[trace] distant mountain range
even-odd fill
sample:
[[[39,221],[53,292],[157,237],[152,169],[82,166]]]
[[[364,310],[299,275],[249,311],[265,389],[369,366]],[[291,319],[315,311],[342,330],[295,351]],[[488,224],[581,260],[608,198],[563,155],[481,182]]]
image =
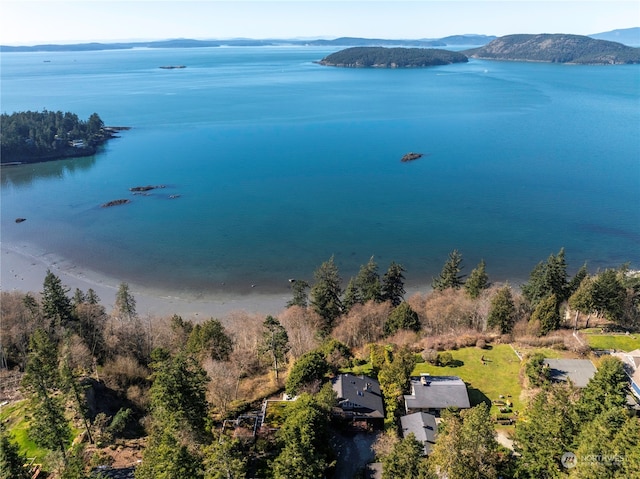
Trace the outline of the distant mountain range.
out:
[[[235,46],[265,46],[298,45],[348,47],[353,46],[381,46],[396,47],[400,46],[415,47],[438,47],[463,45],[470,46],[479,46],[484,45],[496,38],[495,36],[475,35],[470,34],[451,36],[440,39],[408,39],[404,40],[384,39],[375,39],[352,37],[343,37],[329,40],[325,39],[304,40],[294,39],[245,39],[213,40],[176,39],[159,41],[137,42],[97,43],[98,42],[71,44],[47,44],[31,46],[12,46],[0,45],[0,52],[31,52],[40,51],[45,52],[113,50],[140,48],[185,48]]]
[[[256,39],[242,38],[223,40],[172,39],[168,40],[105,43],[97,42],[70,44],[46,44],[30,46],[14,46],[0,45],[0,52],[37,52],[87,51],[132,49],[137,48],[186,48],[236,46],[280,46],[284,45],[354,47],[409,47],[438,48],[450,46],[485,46],[499,37],[493,36],[470,34],[463,34],[434,39],[425,38],[421,39],[382,39],[351,37],[342,37],[334,39]],[[591,35],[584,38],[590,38],[615,42],[630,46],[640,46],[640,27],[621,29]]]
[[[640,27],[635,27],[633,28],[621,29],[590,35],[590,37],[596,39],[612,41],[624,44],[630,46],[640,46]]]

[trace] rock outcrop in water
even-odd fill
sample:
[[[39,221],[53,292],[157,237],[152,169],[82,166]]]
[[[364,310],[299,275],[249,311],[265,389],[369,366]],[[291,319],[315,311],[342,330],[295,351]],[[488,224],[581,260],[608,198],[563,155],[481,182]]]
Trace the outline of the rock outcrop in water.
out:
[[[407,162],[416,160],[424,156],[422,153],[418,153],[410,152],[406,154],[401,158],[401,162]]]
[[[130,203],[130,199],[119,199],[117,200],[113,200],[108,202],[101,205],[101,207],[109,207],[121,205]]]
[[[160,189],[165,188],[165,185],[148,185],[146,186],[139,186],[128,188],[132,192],[144,192],[155,189]]]

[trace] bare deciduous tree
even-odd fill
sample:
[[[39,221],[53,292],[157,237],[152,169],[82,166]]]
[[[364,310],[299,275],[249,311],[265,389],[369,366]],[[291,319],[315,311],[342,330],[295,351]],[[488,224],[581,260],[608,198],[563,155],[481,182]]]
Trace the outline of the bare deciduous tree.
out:
[[[364,304],[357,304],[353,306],[347,315],[340,318],[336,327],[333,333],[334,337],[351,348],[363,346],[365,344],[375,342],[384,337],[384,325],[391,311],[391,302],[378,303],[373,301],[370,301]]]
[[[282,325],[287,331],[290,348],[290,355],[295,359],[317,347],[319,343],[318,335],[321,322],[321,318],[314,312],[308,308],[304,308],[299,306],[291,306],[281,313],[278,317]]]

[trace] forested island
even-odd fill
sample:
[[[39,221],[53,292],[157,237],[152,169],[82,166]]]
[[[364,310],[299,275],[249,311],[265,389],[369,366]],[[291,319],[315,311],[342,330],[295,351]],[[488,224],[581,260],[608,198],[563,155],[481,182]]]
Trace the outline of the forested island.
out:
[[[401,68],[409,68],[424,67],[468,62],[468,58],[463,54],[439,49],[413,48],[353,47],[328,55],[317,63],[327,66],[352,67]]]
[[[98,146],[110,139],[116,137],[117,131],[128,129],[128,127],[106,127],[98,114],[94,112],[86,121],[80,120],[76,114],[69,112],[55,112],[44,110],[41,112],[27,111],[1,115],[0,120],[2,127],[0,133],[0,160],[2,164],[27,163],[52,160],[64,158],[89,156],[95,154]]]
[[[632,47],[615,42],[595,39],[585,36],[561,34],[547,34],[533,35],[519,34],[500,37],[479,48],[458,52],[429,48],[416,48],[358,47],[348,48],[329,55],[316,63],[323,65],[343,67],[412,68],[468,62],[469,57],[482,59],[582,64],[640,64],[640,48]]]
[[[615,42],[595,39],[586,36],[562,34],[519,34],[505,36],[495,39],[483,47],[463,52],[471,57],[481,59],[562,63],[583,64],[635,64],[640,63],[640,48],[632,47]]]

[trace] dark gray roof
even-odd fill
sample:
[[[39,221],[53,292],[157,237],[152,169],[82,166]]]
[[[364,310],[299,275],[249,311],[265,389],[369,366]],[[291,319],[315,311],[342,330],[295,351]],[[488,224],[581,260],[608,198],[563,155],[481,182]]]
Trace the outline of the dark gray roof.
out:
[[[412,394],[404,396],[406,406],[408,410],[423,409],[444,409],[448,407],[469,408],[470,404],[468,393],[465,383],[458,377],[454,376],[436,376],[424,375],[419,377],[411,377],[411,390]]]
[[[543,362],[549,366],[551,374],[551,379],[555,381],[567,381],[569,378],[576,387],[584,388],[596,372],[596,368],[590,360],[582,359],[545,359]]]
[[[379,383],[375,379],[365,376],[357,376],[350,374],[341,374],[332,380],[332,385],[337,394],[339,405],[342,409],[354,411],[371,417],[380,418],[384,418],[384,410],[382,397]]]
[[[436,417],[423,411],[400,417],[403,438],[412,432],[416,439],[424,444],[424,454],[428,455],[431,451],[432,446],[435,442],[437,433]]]

